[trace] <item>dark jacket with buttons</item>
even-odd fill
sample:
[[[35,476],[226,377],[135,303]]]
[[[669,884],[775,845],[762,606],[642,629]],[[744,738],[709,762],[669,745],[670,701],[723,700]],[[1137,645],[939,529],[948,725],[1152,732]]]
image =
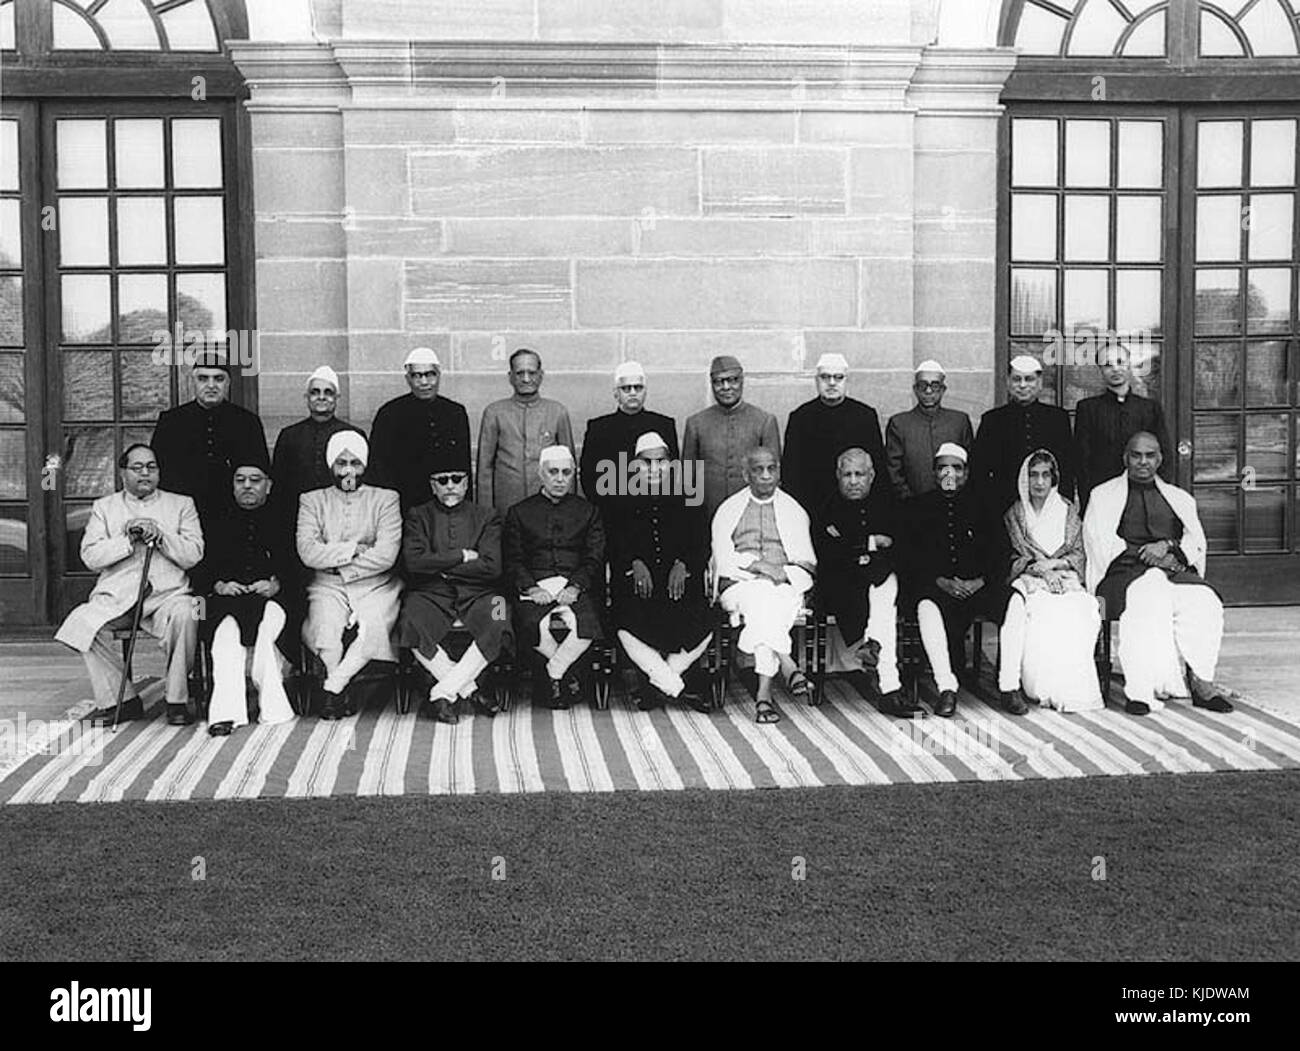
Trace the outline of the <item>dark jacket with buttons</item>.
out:
[[[872,488],[863,500],[849,500],[838,493],[822,507],[813,523],[813,540],[818,560],[817,598],[820,606],[835,617],[844,638],[852,644],[863,637],[870,609],[868,588],[880,585],[895,571],[899,538],[896,517],[896,504],[888,490],[885,475],[877,475]],[[871,535],[889,536],[895,545],[889,548],[870,552],[868,540]],[[859,560],[864,557],[869,559],[864,566]]]
[[[369,458],[366,483],[395,490],[399,493],[402,513],[430,499],[429,477],[435,467],[447,463],[458,462],[468,466],[471,460],[470,431],[467,412],[462,404],[441,396],[429,401],[419,399],[409,393],[385,403],[374,417]]]
[[[1018,475],[1025,458],[1037,449],[1045,448],[1055,456],[1060,469],[1060,493],[1067,500],[1074,499],[1076,484],[1075,448],[1068,415],[1063,408],[1034,401],[1027,406],[1010,403],[984,413],[970,453],[968,487],[985,501],[988,515],[998,518],[1018,499]]]
[[[518,594],[525,593],[541,580],[554,576],[564,576],[584,593],[596,591],[603,594],[605,545],[605,531],[599,514],[592,504],[571,493],[554,503],[541,492],[516,504],[507,511],[504,542],[507,579]]]
[[[207,639],[226,615],[234,615],[239,625],[243,645],[254,644],[266,599],[256,595],[236,596],[214,595],[213,588],[218,581],[249,584],[275,577],[284,588],[292,564],[287,539],[275,510],[268,503],[254,510],[232,507],[213,519],[205,534],[204,559],[189,573],[194,594],[206,597],[201,633]],[[282,591],[275,599],[283,606],[287,595]]]
[[[919,598],[933,591],[935,580],[940,577],[969,579],[982,578],[989,584],[1005,578],[1001,544],[981,501],[968,485],[954,495],[935,490],[908,502],[905,507],[898,555],[907,586]]]
[[[191,496],[194,500],[206,535],[210,532],[211,522],[219,515],[234,508],[232,481],[235,469],[241,466],[270,464],[261,419],[246,409],[224,401],[212,409],[205,409],[195,400],[162,412],[150,442],[160,468],[159,487],[164,490]]]

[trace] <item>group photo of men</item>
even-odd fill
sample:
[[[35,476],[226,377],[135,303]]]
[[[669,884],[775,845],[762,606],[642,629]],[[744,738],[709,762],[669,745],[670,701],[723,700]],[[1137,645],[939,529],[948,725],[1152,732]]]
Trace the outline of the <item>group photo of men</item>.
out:
[[[500,710],[483,676],[505,654],[516,677],[531,680],[533,705],[560,711],[596,695],[593,643],[611,639],[626,693],[643,712],[674,702],[704,714],[714,709],[703,655],[718,634],[733,631],[741,662],[752,667],[755,721],[780,722],[776,683],[796,702],[813,702],[812,670],[796,662],[792,635],[801,617],[822,616],[837,629],[841,667],[863,672],[882,712],[898,717],[955,715],[971,624],[989,622],[998,630],[997,689],[1004,712],[1023,716],[1032,704],[1074,713],[1105,705],[1092,660],[1098,633],[1117,621],[1126,713],[1141,717],[1173,696],[1218,713],[1233,708],[1214,684],[1224,607],[1204,577],[1206,542],[1192,497],[1168,481],[1168,436],[1159,404],[1135,392],[1129,350],[1118,342],[1098,354],[1103,393],[1080,402],[1073,427],[1066,411],[1042,399],[1042,362],[1025,354],[1009,361],[1006,401],[973,424],[965,413],[944,407],[946,370],[934,359],[916,366],[913,407],[881,424],[874,407],[848,394],[853,377],[842,354],[824,354],[813,368],[814,395],[785,422],[746,400],[743,362],[720,354],[708,369],[714,403],[683,423],[648,408],[649,374],[639,362],[623,361],[612,376],[613,411],[589,420],[579,446],[564,402],[542,396],[543,357],[530,347],[513,351],[505,374],[513,393],[485,407],[474,450],[466,408],[442,392],[442,364],[433,349],[415,347],[401,364],[409,392],[383,404],[368,433],[336,415],[340,377],[322,365],[306,381],[307,417],[283,430],[269,453],[260,418],[230,401],[231,370],[216,352],[194,363],[195,399],[161,414],[150,442],[130,445],[119,459],[121,488],[95,503],[80,554],[100,576],[90,599],[68,617],[57,638],[83,654],[99,707],[91,718],[115,725],[144,714],[113,647],[113,632],[135,621],[165,649],[167,722],[187,726],[197,715],[189,690],[198,645],[207,647],[213,672],[207,732],[221,737],[246,724],[293,719],[284,679],[296,664],[312,683],[302,709],[333,721],[357,712],[356,677],[373,661],[396,662],[405,650],[432,682],[419,708],[443,724]],[[900,638],[910,630],[918,640],[934,684],[927,705],[900,678]]]

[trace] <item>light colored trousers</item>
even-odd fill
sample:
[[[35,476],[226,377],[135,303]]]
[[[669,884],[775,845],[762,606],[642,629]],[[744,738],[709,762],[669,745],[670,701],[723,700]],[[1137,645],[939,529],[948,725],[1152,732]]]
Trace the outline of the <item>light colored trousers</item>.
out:
[[[951,667],[946,629],[938,607],[931,599],[922,599],[916,608],[922,643],[940,692],[958,691],[959,683]],[[1000,650],[998,678],[1000,690],[1007,691],[1020,688],[1021,657],[1023,653],[1025,625],[1023,598],[1017,593],[1010,601],[1007,615],[999,632]]]
[[[856,645],[872,639],[880,645],[877,667],[879,686],[882,693],[889,693],[901,689],[897,657],[897,608],[898,580],[896,575],[891,573],[881,584],[868,587],[869,610],[868,619],[862,640],[844,640],[848,645]]]
[[[649,679],[652,685],[668,696],[674,698],[678,697],[686,687],[681,674],[689,669],[704,652],[712,638],[712,633],[708,634],[698,646],[690,651],[680,651],[670,654],[666,658],[658,651],[627,631],[619,628],[617,635],[629,657]]]
[[[416,647],[411,651],[415,658],[437,680],[430,692],[430,700],[435,701],[441,699],[451,700],[457,697],[468,697],[473,693],[478,677],[488,665],[475,641],[471,643],[458,662],[453,662],[445,649],[440,646],[431,658],[425,658]]]
[[[571,606],[556,605],[539,622],[539,642],[535,649],[547,658],[547,675],[554,680],[560,680],[577,659],[591,646],[592,640],[578,638],[576,614]],[[569,630],[562,644],[556,642],[550,627],[551,616],[558,614]]]
[[[1222,639],[1224,616],[1221,600],[1209,586],[1172,583],[1162,571],[1153,567],[1127,588],[1125,609],[1120,617],[1118,655],[1125,677],[1125,695],[1130,699],[1158,706],[1157,695],[1185,697],[1188,691],[1182,669],[1183,660],[1200,679],[1211,682],[1216,671]]]
[[[167,661],[166,698],[168,704],[185,704],[188,700],[188,679],[197,640],[197,628],[192,597],[187,594],[174,597],[161,605],[152,615],[152,626],[158,630],[157,637]],[[97,633],[88,651],[83,654],[96,703],[101,706],[116,704],[118,688],[124,669],[118,644],[112,638],[113,627],[121,622],[121,617],[103,628]],[[127,683],[124,700],[137,696],[133,683]],[[141,642],[148,634],[142,625],[136,643],[137,653]],[[129,618],[124,625],[129,627]]]
[[[788,583],[777,584],[765,578],[735,582],[722,592],[718,603],[731,615],[733,625],[741,618],[743,624],[737,643],[741,651],[753,655],[756,673],[761,676],[774,677],[780,669],[778,654],[789,656],[792,648],[791,633],[803,606],[803,592]]]
[[[229,721],[238,727],[248,724],[245,673],[246,650],[241,641],[239,627],[234,617],[227,615],[216,629],[212,640],[213,690],[208,717],[209,725]],[[285,624],[286,614],[278,602],[266,602],[253,649],[250,675],[259,693],[260,723],[275,724],[293,720],[294,714],[283,685],[283,671],[275,643]]]

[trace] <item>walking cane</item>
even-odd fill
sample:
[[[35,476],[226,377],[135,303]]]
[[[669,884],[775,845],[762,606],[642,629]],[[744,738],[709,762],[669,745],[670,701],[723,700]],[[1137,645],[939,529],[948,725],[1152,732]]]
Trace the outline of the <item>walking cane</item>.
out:
[[[151,540],[145,543],[145,555],[138,595],[134,606],[131,630],[126,650],[122,675],[120,681],[112,728],[115,733],[119,725],[126,686],[132,664],[133,654],[142,616],[144,602],[148,586],[150,565],[157,541]]]

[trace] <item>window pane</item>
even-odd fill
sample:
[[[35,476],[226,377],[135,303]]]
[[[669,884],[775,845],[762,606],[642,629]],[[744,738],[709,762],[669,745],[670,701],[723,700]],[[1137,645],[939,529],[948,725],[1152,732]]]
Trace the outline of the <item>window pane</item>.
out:
[[[1064,370],[1064,394],[1062,405],[1068,411],[1073,411],[1080,400],[1103,392],[1104,384],[1100,376],[1100,370],[1091,364],[1066,364]]]
[[[1194,458],[1194,476],[1196,481],[1233,481],[1239,479],[1238,446],[1238,417],[1234,415],[1197,415],[1195,423]]]
[[[1238,195],[1202,196],[1197,199],[1196,258],[1198,262],[1236,261],[1240,258],[1242,226],[1245,218],[1242,211],[1242,198]]]
[[[1248,272],[1246,304],[1248,331],[1254,333],[1288,332],[1291,328],[1290,310],[1291,290],[1291,273],[1289,269],[1276,268],[1260,269],[1251,268]]]
[[[97,18],[114,50],[160,50],[161,46],[152,21],[139,0],[109,0],[98,13]]]
[[[104,189],[107,185],[106,122],[102,120],[65,119],[57,122],[57,180],[59,189]]]
[[[179,51],[214,51],[219,50],[215,32],[203,0],[196,1],[160,14],[170,48]]]
[[[1294,194],[1254,194],[1250,200],[1249,258],[1253,260],[1291,260],[1297,253],[1293,238]]]
[[[1135,393],[1158,401],[1162,401],[1162,343],[1150,340],[1132,339],[1126,343],[1130,350],[1132,369],[1132,387]]]
[[[24,327],[21,276],[0,276],[0,346],[24,346]]]
[[[1016,46],[1026,54],[1058,56],[1066,24],[1065,20],[1057,15],[1031,5],[1026,5],[1016,33]]]
[[[1285,550],[1285,530],[1287,490],[1279,487],[1249,489],[1244,493],[1245,515],[1245,548],[1247,552]]]
[[[223,184],[221,161],[220,121],[215,119],[177,119],[172,122],[172,155],[173,183],[176,188],[220,188]]]
[[[1293,56],[1297,54],[1295,38],[1289,19],[1276,2],[1263,0],[1240,16],[1239,25],[1246,35],[1255,56]]]
[[[21,500],[27,496],[26,434],[22,429],[0,430],[0,499]]]
[[[1197,126],[1198,186],[1204,188],[1242,186],[1242,159],[1243,123],[1239,121],[1200,121]]]
[[[119,311],[118,340],[122,343],[143,343],[159,345],[168,339],[169,332],[167,305],[167,277],[162,274],[124,275],[119,277]]]
[[[89,573],[80,557],[80,547],[91,512],[91,504],[73,504],[65,503],[65,519],[66,523],[65,534],[65,565],[69,573]]]
[[[1247,345],[1246,404],[1251,407],[1262,407],[1288,404],[1287,363],[1286,343],[1280,341],[1252,342]]]
[[[1259,120],[1251,123],[1251,186],[1287,186],[1295,184],[1296,126],[1295,120]]]
[[[102,46],[97,35],[84,17],[61,5],[55,4],[53,8],[53,44],[56,49],[102,50]]]
[[[187,331],[225,332],[227,328],[225,304],[225,280],[223,274],[179,274],[176,279],[177,293],[177,317]]]
[[[225,262],[224,248],[224,236],[223,201],[221,197],[178,197],[174,199],[176,240],[176,264],[183,265],[221,264]]]
[[[1118,184],[1120,188],[1159,188],[1163,186],[1163,123],[1147,121],[1120,121],[1118,135]]]
[[[1207,11],[1203,11],[1200,20],[1200,54],[1205,57],[1242,57],[1244,53],[1240,41],[1224,22]]]
[[[1016,193],[1012,199],[1012,260],[1054,261],[1057,257],[1056,197],[1048,195]]]
[[[110,420],[114,419],[112,353],[108,351],[64,352],[62,370],[64,418],[71,421],[87,421]]]
[[[1288,442],[1288,416],[1270,414],[1266,415],[1248,415],[1245,420],[1246,436],[1245,465],[1253,470],[1256,477],[1263,479],[1285,478],[1289,469]]]
[[[105,275],[64,275],[61,280],[62,296],[62,337],[65,342],[77,343],[110,342],[110,300],[109,277]]]
[[[19,189],[19,167],[18,122],[13,120],[0,120],[0,190],[15,191]]]
[[[6,3],[0,10],[0,49],[7,50],[14,50],[16,43],[16,32],[14,12],[16,7],[11,3]]]
[[[164,169],[163,122],[159,119],[122,119],[114,122],[116,179],[118,188],[137,189],[164,188]]]
[[[161,197],[125,197],[117,199],[118,221],[118,245],[119,265],[126,266],[154,265],[161,266],[167,265],[167,242],[165,210],[165,199]]]
[[[1057,327],[1056,306],[1056,272],[1052,270],[1016,268],[1012,270],[1011,289],[1011,332],[1018,335],[1037,335]]]
[[[1129,57],[1146,57],[1163,56],[1165,52],[1166,24],[1164,11],[1156,13],[1141,23],[1130,35],[1123,48],[1122,54]],[[1130,11],[1136,6],[1129,2]]]
[[[1117,199],[1117,232],[1116,257],[1118,262],[1159,262],[1161,258],[1162,214],[1162,198],[1150,196],[1122,196]]]
[[[1195,309],[1195,331],[1197,335],[1237,334],[1241,329],[1240,272],[1235,270],[1198,270],[1196,276]]]
[[[68,444],[70,448],[65,477],[65,496],[71,498],[77,497],[94,499],[113,492],[115,487],[115,459],[113,429],[109,427],[77,427],[68,429]]]
[[[1016,187],[1029,186],[1057,186],[1058,134],[1056,121],[1018,118],[1012,122],[1012,185]]]
[[[60,261],[63,266],[108,266],[109,260],[108,200],[102,197],[64,197],[59,200],[59,221]]]
[[[20,219],[20,202],[16,199],[1,199],[0,204],[0,268],[19,268],[22,264],[22,249]]]
[[[28,557],[28,544],[27,509],[19,507],[0,508],[0,574],[11,575],[28,575],[30,571],[30,563]]]
[[[21,423],[25,421],[25,358],[22,353],[0,353],[0,423]]]
[[[1198,515],[1207,538],[1207,549],[1210,554],[1235,553],[1239,547],[1237,527],[1237,489],[1203,489],[1199,487],[1195,491]]]
[[[1082,56],[1109,56],[1114,52],[1117,42],[1127,23],[1109,3],[1089,3],[1078,16],[1066,50],[1069,55]]]
[[[1110,181],[1110,125],[1107,121],[1083,120],[1066,120],[1066,186],[1108,186]]]
[[[1116,272],[1116,305],[1115,328],[1124,338],[1140,332],[1159,337],[1162,331],[1161,317],[1162,303],[1161,272],[1154,270],[1121,270]]]
[[[1065,259],[1071,261],[1106,261],[1109,257],[1109,198],[1098,196],[1066,195],[1065,200]]]
[[[168,365],[155,362],[152,352],[139,351],[121,353],[122,414],[125,420],[153,420],[163,411],[170,407],[170,379],[171,371]]]
[[[1202,343],[1196,345],[1195,358],[1195,398],[1194,403],[1196,408],[1227,408],[1240,406],[1242,395],[1241,345],[1234,343]]]
[[[1064,323],[1066,331],[1088,328],[1103,330],[1109,328],[1107,302],[1108,284],[1106,270],[1067,270],[1065,274],[1064,295]]]

